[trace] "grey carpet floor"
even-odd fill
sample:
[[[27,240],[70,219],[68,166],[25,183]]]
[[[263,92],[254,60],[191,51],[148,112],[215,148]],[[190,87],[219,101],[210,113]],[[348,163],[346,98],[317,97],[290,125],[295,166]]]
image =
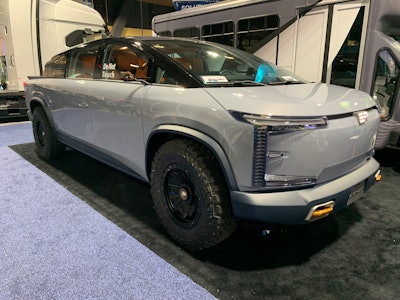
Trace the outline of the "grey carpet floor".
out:
[[[24,159],[4,144],[26,141],[30,141],[30,123],[0,127],[0,138],[3,144],[0,148],[0,279],[0,299],[215,299],[212,295],[124,231],[108,220],[47,175]]]

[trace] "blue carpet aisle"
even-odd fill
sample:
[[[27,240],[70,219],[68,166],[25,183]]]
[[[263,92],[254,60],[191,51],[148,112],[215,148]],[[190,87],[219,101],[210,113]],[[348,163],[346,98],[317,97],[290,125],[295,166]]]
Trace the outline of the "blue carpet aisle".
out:
[[[31,123],[25,123],[0,126],[0,204],[2,208],[0,212],[0,299],[215,299],[207,291],[140,243],[87,205],[37,168],[27,162],[7,146],[15,144],[32,142]]]

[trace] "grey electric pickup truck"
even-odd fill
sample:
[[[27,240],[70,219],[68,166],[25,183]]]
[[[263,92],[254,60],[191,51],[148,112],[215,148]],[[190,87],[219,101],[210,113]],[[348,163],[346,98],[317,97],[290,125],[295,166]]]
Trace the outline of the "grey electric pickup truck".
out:
[[[333,85],[310,83],[287,71],[241,50],[206,42],[184,39],[145,37],[133,38],[108,38],[83,44],[55,56],[46,64],[43,76],[30,78],[26,88],[26,101],[33,127],[36,151],[41,158],[48,160],[58,157],[67,146],[82,152],[126,173],[149,183],[156,213],[171,238],[187,249],[198,250],[216,245],[235,231],[239,219],[272,224],[302,224],[317,220],[348,206],[362,195],[380,178],[379,165],[373,157],[375,141],[380,119],[380,106],[366,93]]]

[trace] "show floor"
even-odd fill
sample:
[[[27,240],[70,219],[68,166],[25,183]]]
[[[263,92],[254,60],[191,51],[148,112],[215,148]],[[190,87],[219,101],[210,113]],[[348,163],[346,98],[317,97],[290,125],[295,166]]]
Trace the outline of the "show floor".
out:
[[[355,204],[333,216],[304,226],[276,228],[270,235],[263,236],[259,225],[241,223],[237,232],[223,243],[209,250],[198,252],[187,252],[169,240],[154,212],[148,186],[74,151],[67,151],[63,158],[47,163],[36,157],[29,123],[0,126],[0,178],[2,182],[0,190],[0,236],[4,249],[0,253],[0,299],[213,299],[328,299],[397,299],[400,292],[400,152],[393,150],[379,151],[376,156],[382,167],[383,179]]]

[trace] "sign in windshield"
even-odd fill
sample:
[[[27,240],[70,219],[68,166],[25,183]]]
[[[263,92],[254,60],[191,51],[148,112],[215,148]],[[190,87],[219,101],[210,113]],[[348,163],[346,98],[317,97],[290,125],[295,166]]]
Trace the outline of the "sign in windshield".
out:
[[[201,6],[208,4],[215,3],[220,1],[222,0],[205,0],[201,1],[197,0],[187,0],[185,1],[173,0],[173,6],[174,6],[176,10],[184,10]]]

